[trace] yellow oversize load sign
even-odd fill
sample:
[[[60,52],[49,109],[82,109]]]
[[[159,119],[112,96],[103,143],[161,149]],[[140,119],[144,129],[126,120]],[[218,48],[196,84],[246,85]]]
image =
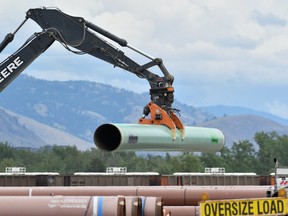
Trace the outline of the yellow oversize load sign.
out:
[[[235,200],[228,200],[206,201],[200,203],[201,212],[201,216],[225,216],[256,215],[285,215],[287,212],[287,200],[283,198],[269,198],[265,199],[257,199]]]

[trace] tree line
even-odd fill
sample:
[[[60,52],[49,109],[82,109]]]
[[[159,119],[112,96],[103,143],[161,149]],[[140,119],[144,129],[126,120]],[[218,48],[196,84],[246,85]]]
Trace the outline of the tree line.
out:
[[[6,143],[0,143],[0,172],[5,172],[5,167],[26,167],[27,172],[58,172],[61,174],[72,174],[76,172],[106,172],[106,167],[127,167],[128,172],[157,172],[161,174],[171,174],[175,172],[204,172],[205,167],[224,167],[226,172],[254,172],[260,175],[268,175],[274,171],[274,166],[273,159],[277,158],[280,166],[288,166],[288,158],[286,154],[286,150],[288,139],[288,135],[280,135],[275,132],[259,132],[255,134],[253,142],[246,140],[235,142],[230,148],[224,147],[220,152],[214,153],[192,153],[186,152],[177,154],[167,153],[163,155],[156,155],[150,152],[144,154],[126,151],[124,152],[103,152],[94,148],[86,151],[80,151],[74,146],[46,146],[33,151],[25,149],[15,148]]]

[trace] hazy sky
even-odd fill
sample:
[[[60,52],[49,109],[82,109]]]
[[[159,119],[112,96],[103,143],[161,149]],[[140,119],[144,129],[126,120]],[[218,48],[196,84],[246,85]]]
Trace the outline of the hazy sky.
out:
[[[127,40],[129,44],[155,57],[161,57],[169,72],[174,75],[175,98],[179,101],[196,107],[221,104],[235,106],[241,106],[271,113],[288,118],[288,23],[288,0],[206,0],[202,1],[190,0],[147,0],[143,1],[131,0],[47,0],[43,1],[39,0],[0,0],[1,14],[0,24],[1,30],[0,39],[4,38],[7,33],[13,32],[24,19],[27,9],[43,6],[47,7],[54,6],[59,8],[64,12],[74,16],[80,16],[93,23]],[[24,73],[40,78],[52,80],[87,80],[109,84],[138,92],[149,92],[148,82],[128,72],[122,70],[89,55],[79,56],[69,52],[60,45],[55,43],[52,47],[36,60]],[[16,35],[14,40],[0,55],[2,60],[15,51],[32,33],[42,31],[31,19]],[[131,53],[127,48],[121,48],[130,58],[141,61],[138,54]]]

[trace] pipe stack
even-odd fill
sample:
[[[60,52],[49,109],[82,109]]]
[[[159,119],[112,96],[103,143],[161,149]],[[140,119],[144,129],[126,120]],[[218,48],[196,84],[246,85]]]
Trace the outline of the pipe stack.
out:
[[[43,211],[47,215],[65,215],[80,216],[92,215],[103,216],[107,215],[148,216],[159,216],[163,215],[167,216],[176,215],[182,216],[191,215],[200,215],[199,202],[206,200],[241,199],[258,198],[265,198],[269,186],[87,186],[70,187],[0,187],[0,212],[4,215],[22,216],[29,215],[43,215]]]

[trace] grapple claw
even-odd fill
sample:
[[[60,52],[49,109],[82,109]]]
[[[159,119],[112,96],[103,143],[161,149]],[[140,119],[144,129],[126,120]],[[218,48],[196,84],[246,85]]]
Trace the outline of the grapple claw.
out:
[[[176,132],[178,128],[180,132],[181,140],[185,139],[184,138],[185,134],[184,126],[180,119],[172,112],[168,113],[163,109],[157,105],[152,102],[150,102],[145,108],[147,114],[147,110],[151,111],[150,112],[150,119],[145,119],[145,115],[144,117],[139,119],[138,123],[141,124],[147,124],[164,125],[168,127],[171,131],[171,136],[172,140],[176,140]]]

